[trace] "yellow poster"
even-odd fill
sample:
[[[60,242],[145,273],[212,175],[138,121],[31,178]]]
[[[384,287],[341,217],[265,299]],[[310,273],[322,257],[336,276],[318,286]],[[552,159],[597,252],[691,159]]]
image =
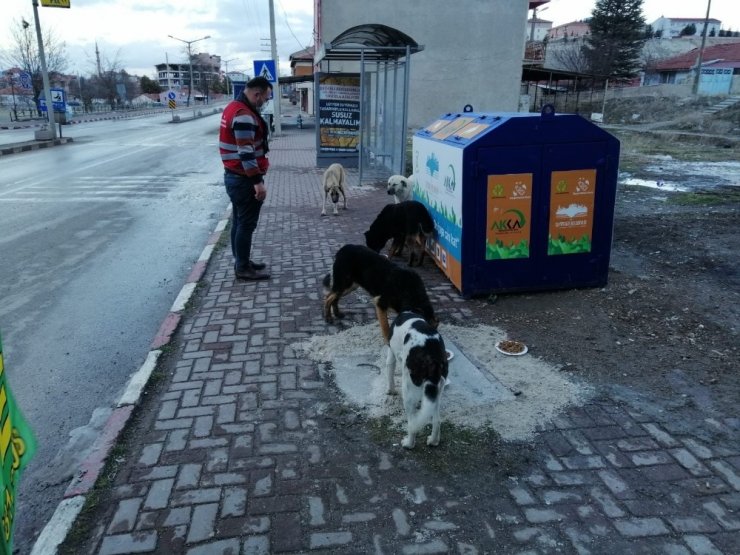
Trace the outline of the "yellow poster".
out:
[[[53,7],[66,8],[70,8],[71,0],[40,0],[41,7]]]
[[[592,245],[593,217],[596,182],[596,169],[583,169],[568,171],[556,171],[551,174],[551,188],[548,251],[548,255],[572,254],[590,252]]]
[[[531,225],[532,184],[533,180],[530,172],[520,174],[489,175],[487,186],[487,223],[485,260],[528,258],[530,254]]]

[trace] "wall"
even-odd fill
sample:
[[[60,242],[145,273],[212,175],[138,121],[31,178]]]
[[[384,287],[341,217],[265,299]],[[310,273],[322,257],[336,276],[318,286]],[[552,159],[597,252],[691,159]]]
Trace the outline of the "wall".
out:
[[[526,24],[528,0],[467,0],[463,3],[438,0],[374,0],[370,15],[367,4],[340,0],[320,0],[321,42],[328,43],[341,33],[356,25],[373,23],[386,25],[400,30],[425,47],[423,51],[410,56],[409,127],[414,128],[425,126],[442,114],[452,111],[461,111],[466,104],[471,104],[476,111],[517,111],[523,52],[522,31]],[[338,62],[331,62],[331,71],[352,70],[349,66],[342,67]]]

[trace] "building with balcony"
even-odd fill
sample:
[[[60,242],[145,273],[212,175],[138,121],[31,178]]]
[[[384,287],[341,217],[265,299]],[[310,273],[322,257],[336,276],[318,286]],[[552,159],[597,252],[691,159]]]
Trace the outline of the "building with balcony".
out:
[[[220,81],[223,77],[221,70],[221,56],[211,55],[207,53],[194,54],[192,60],[193,92],[207,93],[212,83]],[[157,83],[165,90],[180,90],[189,87],[191,64],[187,63],[173,63],[167,62],[155,65],[157,73]]]

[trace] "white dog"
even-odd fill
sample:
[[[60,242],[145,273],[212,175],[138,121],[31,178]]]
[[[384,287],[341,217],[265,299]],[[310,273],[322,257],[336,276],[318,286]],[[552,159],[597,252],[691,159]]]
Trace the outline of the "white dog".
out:
[[[339,195],[343,196],[343,208],[346,209],[347,205],[345,188],[346,176],[345,171],[342,165],[338,163],[333,163],[324,172],[322,180],[323,190],[325,194],[321,215],[326,216],[326,206],[329,196],[333,204],[333,214],[338,216],[338,209]]]
[[[394,371],[397,363],[402,367],[402,397],[407,420],[407,434],[401,443],[404,448],[410,449],[414,447],[417,432],[431,420],[433,430],[427,439],[427,446],[438,446],[440,439],[440,397],[447,382],[448,370],[448,359],[443,339],[437,331],[419,315],[413,312],[405,311],[398,315],[392,325],[386,367],[389,394],[395,393]]]
[[[397,203],[408,200],[410,200],[415,182],[415,175],[413,174],[407,178],[402,175],[393,175],[388,178],[387,193],[390,195],[394,195],[395,201]]]

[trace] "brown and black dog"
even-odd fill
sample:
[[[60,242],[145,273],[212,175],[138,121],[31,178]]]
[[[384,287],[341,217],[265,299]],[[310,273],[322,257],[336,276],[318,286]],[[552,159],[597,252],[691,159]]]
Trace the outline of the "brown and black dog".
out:
[[[426,238],[434,233],[434,222],[426,208],[421,202],[411,200],[393,204],[386,205],[371,224],[369,230],[365,232],[366,245],[375,252],[380,252],[390,238],[392,243],[389,249],[389,258],[400,254],[405,244],[409,249],[409,266],[414,266],[414,260],[418,257],[418,265],[422,265],[425,249]]]
[[[331,324],[334,317],[341,318],[345,315],[339,310],[338,303],[340,298],[361,287],[370,294],[376,309],[376,313],[384,340],[388,342],[390,338],[390,331],[387,314],[389,309],[397,313],[404,311],[413,311],[420,315],[432,326],[436,329],[438,322],[421,278],[415,271],[399,267],[385,257],[364,246],[348,244],[341,247],[336,254],[331,273],[326,275],[323,282],[328,291],[324,301],[324,319]]]

